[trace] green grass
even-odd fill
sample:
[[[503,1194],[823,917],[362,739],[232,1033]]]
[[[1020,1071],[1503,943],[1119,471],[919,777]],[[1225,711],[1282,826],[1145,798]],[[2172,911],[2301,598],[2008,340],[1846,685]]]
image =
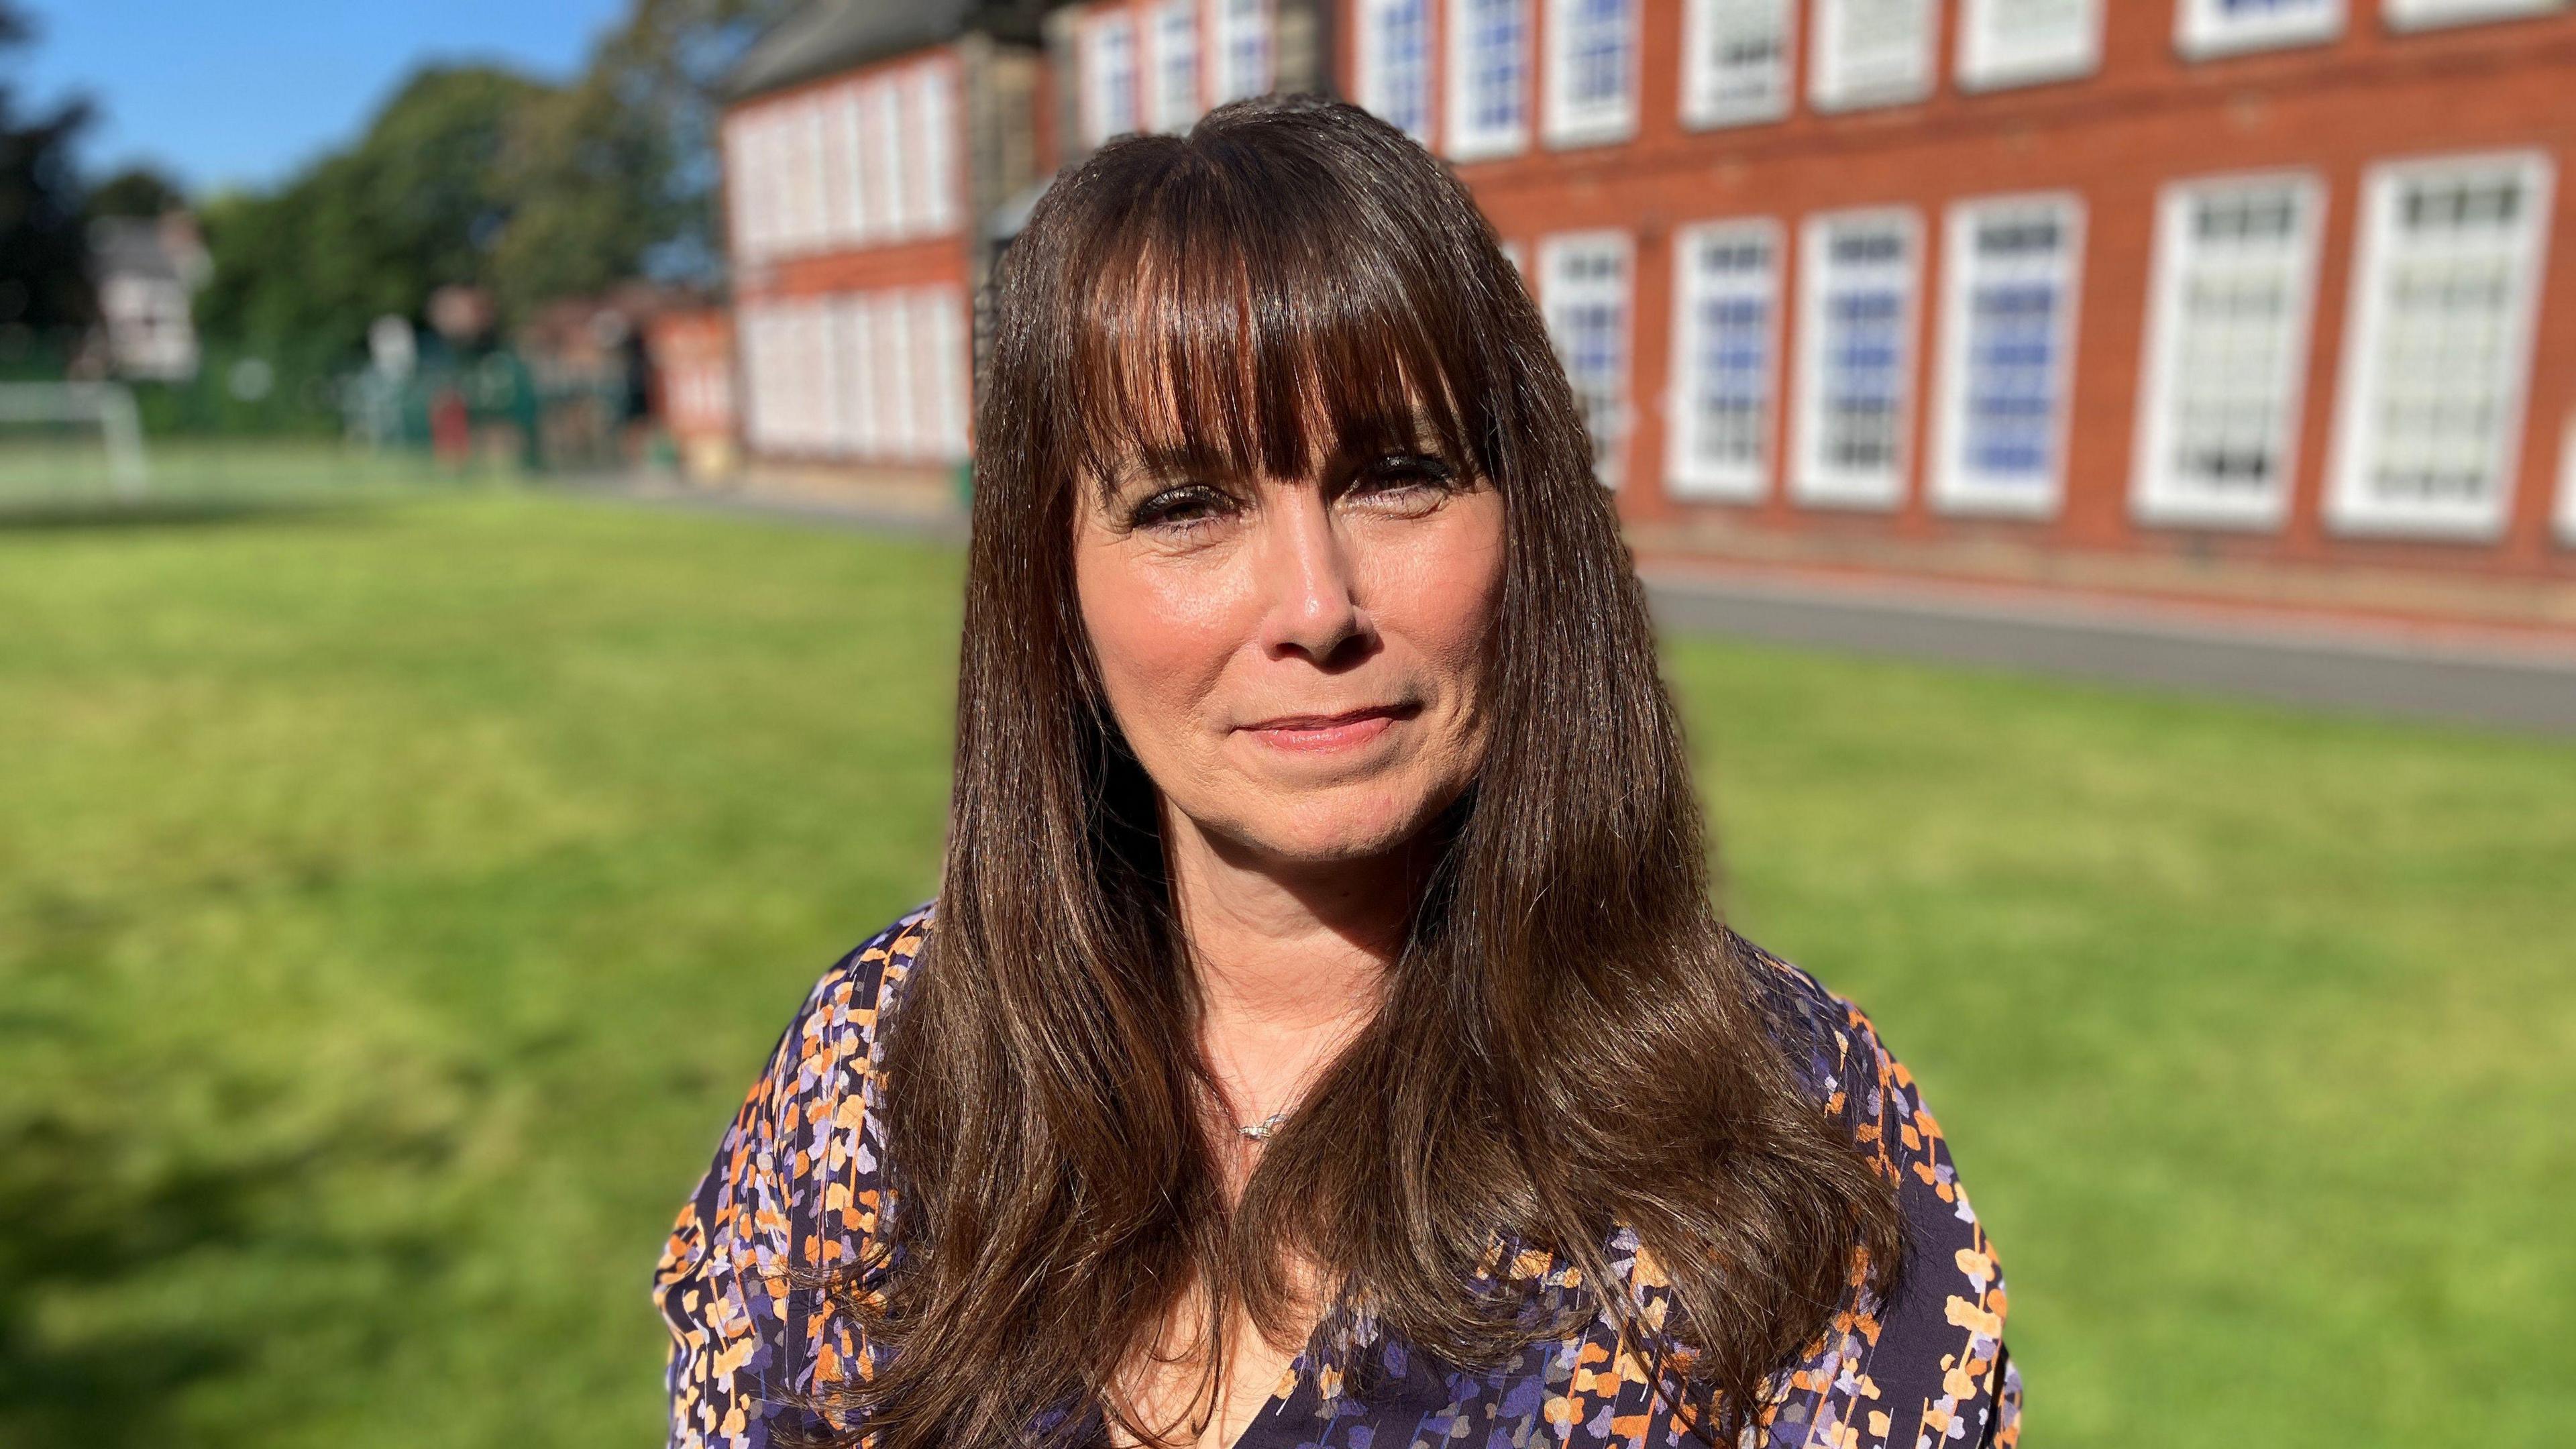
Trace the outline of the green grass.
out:
[[[0,1445],[616,1445],[657,1442],[660,1338],[643,1290],[662,1233],[776,1030],[832,955],[929,891],[942,818],[958,559],[935,547],[490,490],[371,492],[307,506],[0,521]],[[1859,998],[1923,1080],[2013,1277],[2012,1343],[2029,1376],[2034,1444],[2546,1444],[2575,1411],[2576,1251],[2560,1220],[2576,1175],[2576,747],[1692,639],[1674,646],[1743,927]]]

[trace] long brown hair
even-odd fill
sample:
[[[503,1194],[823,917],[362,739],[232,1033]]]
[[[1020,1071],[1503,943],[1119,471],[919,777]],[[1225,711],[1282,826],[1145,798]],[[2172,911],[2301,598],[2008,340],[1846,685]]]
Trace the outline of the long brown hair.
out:
[[[888,1449],[1068,1442],[1107,1421],[1151,1442],[1112,1390],[1189,1293],[1217,1344],[1241,1307],[1276,1342],[1299,1320],[1290,1258],[1322,1267],[1336,1294],[1327,1324],[1365,1320],[1455,1364],[1490,1363],[1571,1323],[1476,1286],[1498,1243],[1543,1250],[1581,1271],[1583,1314],[1609,1312],[1713,1406],[1701,1426],[1730,1440],[1773,1374],[1816,1337],[1859,1266],[1885,1288],[1902,1246],[1893,1193],[1794,1078],[1765,1002],[1767,968],[1711,914],[1703,823],[1640,587],[1594,467],[1579,412],[1536,309],[1462,185],[1402,134],[1348,105],[1283,98],[1220,107],[1188,134],[1120,140],[1056,182],[1003,263],[979,436],[946,867],[927,946],[888,1023],[883,1126],[894,1197],[880,1250],[836,1282],[835,1303],[894,1356],[833,1389],[835,1415]],[[1292,476],[1416,425],[1505,500],[1506,563],[1487,655],[1488,748],[1475,783],[1437,825],[1445,842],[1373,1019],[1268,1146],[1231,1211],[1202,1133],[1208,1080],[1146,780],[1100,701],[1073,598],[1073,511],[1122,449],[1172,448],[1243,476]],[[1676,1319],[1649,1328],[1604,1249],[1615,1226],[1632,1228],[1672,1283]]]

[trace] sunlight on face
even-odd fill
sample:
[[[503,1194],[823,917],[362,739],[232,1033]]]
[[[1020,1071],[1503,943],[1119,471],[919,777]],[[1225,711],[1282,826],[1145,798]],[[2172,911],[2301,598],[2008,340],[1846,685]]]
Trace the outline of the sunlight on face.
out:
[[[1169,808],[1214,841],[1285,864],[1362,860],[1402,845],[1468,785],[1482,756],[1482,646],[1496,603],[1503,556],[1504,510],[1497,491],[1426,449],[1332,463],[1313,477],[1238,479],[1201,476],[1136,461],[1078,511],[1075,568],[1081,613],[1116,723]]]

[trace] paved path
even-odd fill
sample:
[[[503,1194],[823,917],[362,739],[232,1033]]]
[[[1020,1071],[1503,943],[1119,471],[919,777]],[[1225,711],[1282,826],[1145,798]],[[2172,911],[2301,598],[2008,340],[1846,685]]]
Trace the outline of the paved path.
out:
[[[2428,637],[2388,628],[2215,616],[2111,600],[1970,595],[1913,588],[1735,576],[1649,564],[1645,576],[1660,625],[1670,630],[1703,631],[1890,656],[1952,660],[2249,697],[2353,712],[2473,723],[2576,736],[2576,644]],[[829,499],[760,497],[645,486],[584,488],[603,497],[648,504],[772,518],[794,523],[963,541],[962,519]]]
[[[1972,599],[1889,587],[1728,578],[1650,568],[1645,576],[1661,625],[1893,656],[1944,659],[2167,686],[2356,712],[2458,721],[2576,735],[2576,645],[2430,638],[2366,626],[2200,616],[2122,602],[2056,598]]]

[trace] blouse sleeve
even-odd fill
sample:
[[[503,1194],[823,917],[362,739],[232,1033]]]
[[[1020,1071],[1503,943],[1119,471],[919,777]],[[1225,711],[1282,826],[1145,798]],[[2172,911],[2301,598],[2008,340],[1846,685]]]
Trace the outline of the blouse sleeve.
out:
[[[1795,1063],[1825,1109],[1847,1125],[1863,1156],[1894,1184],[1906,1225],[1906,1263],[1891,1298],[1869,1292],[1857,1270],[1825,1333],[1773,1391],[1753,1443],[1769,1449],[2007,1449],[2022,1440],[2022,1381],[2004,1347],[2004,1275],[1913,1075],[1894,1057],[1860,1010],[1799,969],[1754,946],[1754,955],[1774,968]]]
[[[1860,1148],[1896,1186],[1909,1237],[1909,1256],[1894,1294],[1882,1301],[1855,1286],[1818,1352],[1792,1376],[1792,1398],[1773,1422],[1771,1444],[1827,1445],[1839,1449],[2009,1449],[2018,1443],[2022,1383],[2003,1343],[2007,1291],[1998,1259],[1958,1177],[1943,1137],[1909,1071],[1892,1056],[1862,1011],[1840,998],[1829,998],[1834,1015],[1828,1105],[1850,1123]]]
[[[868,1372],[868,1349],[813,1282],[790,1269],[824,1270],[850,1263],[869,1245],[883,1200],[875,1127],[869,1109],[876,1099],[875,1041],[880,989],[910,962],[918,911],[845,957],[815,986],[721,1137],[712,1161],[677,1218],[654,1275],[652,1295],[672,1338],[666,1368],[670,1449],[770,1449],[830,1427],[803,1403],[846,1372]]]

